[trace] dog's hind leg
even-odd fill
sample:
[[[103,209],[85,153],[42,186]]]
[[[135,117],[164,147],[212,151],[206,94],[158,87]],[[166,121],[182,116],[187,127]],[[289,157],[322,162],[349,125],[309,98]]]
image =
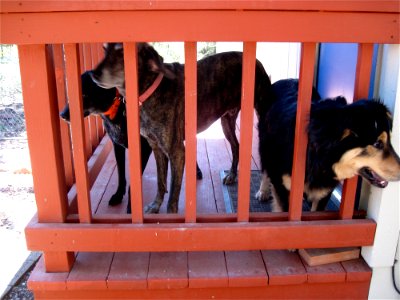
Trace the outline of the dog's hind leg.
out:
[[[181,188],[184,169],[185,157],[185,149],[183,146],[178,149],[175,149],[170,158],[171,166],[171,175],[170,192],[167,209],[167,213],[178,213],[178,205],[180,192]]]
[[[236,120],[239,112],[240,111],[236,109],[229,112],[221,117],[221,123],[224,134],[230,144],[232,153],[232,161],[231,168],[228,174],[223,180],[223,184],[227,185],[231,184],[235,182],[237,177],[237,170],[239,158],[239,143],[237,139],[235,131],[236,125]]]
[[[120,204],[126,191],[125,165],[125,148],[119,144],[113,143],[114,152],[117,165],[118,175],[118,186],[117,190],[114,194],[110,199],[108,205],[113,206]]]
[[[158,213],[164,199],[164,195],[167,191],[166,185],[167,185],[168,160],[167,156],[158,148],[153,148],[154,153],[156,162],[157,170],[157,194],[155,200],[151,203],[145,207],[145,213]]]

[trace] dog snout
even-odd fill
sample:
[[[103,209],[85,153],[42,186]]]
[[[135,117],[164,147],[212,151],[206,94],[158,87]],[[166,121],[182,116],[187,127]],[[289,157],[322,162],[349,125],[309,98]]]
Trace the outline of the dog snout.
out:
[[[62,111],[61,110],[60,116],[64,121],[69,122],[70,120],[70,116],[69,105],[67,104]]]

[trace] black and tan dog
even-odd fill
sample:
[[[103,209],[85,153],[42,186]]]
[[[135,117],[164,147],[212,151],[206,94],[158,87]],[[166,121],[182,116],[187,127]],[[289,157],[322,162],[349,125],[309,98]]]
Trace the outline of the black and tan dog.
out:
[[[162,203],[166,189],[167,165],[169,160],[171,164],[172,175],[167,211],[172,214],[178,211],[178,200],[181,187],[184,163],[184,65],[177,63],[169,64],[163,63],[163,58],[147,43],[138,43],[138,59],[139,93],[143,93],[156,83],[156,87],[151,96],[142,105],[140,111],[140,132],[148,141],[154,152],[157,165],[158,191],[155,200],[144,209],[149,213],[157,213]],[[224,133],[231,146],[233,159],[230,172],[224,180],[225,185],[235,181],[237,173],[239,146],[235,133],[235,123],[240,109],[242,69],[242,53],[236,52],[229,52],[210,56],[199,61],[197,65],[197,77],[198,81],[197,90],[197,131],[200,132],[206,129],[220,117]],[[125,95],[124,64],[123,49],[122,44],[108,44],[105,50],[106,54],[105,58],[92,73],[94,79],[101,87],[108,88],[117,87],[121,94]],[[270,81],[261,63],[257,61],[256,67],[255,100],[255,107],[259,114],[262,110],[261,106],[270,95]]]
[[[345,98],[339,97],[332,99],[320,100],[318,94],[314,89],[308,129],[308,144],[304,193],[308,201],[312,202],[311,210],[324,210],[331,193],[341,180],[347,179],[359,174],[372,185],[383,188],[387,186],[388,181],[400,181],[400,160],[393,148],[390,141],[390,134],[392,123],[392,118],[387,108],[381,102],[374,100],[360,100],[348,105]],[[289,79],[276,82],[272,85],[276,100],[271,105],[266,114],[261,117],[259,123],[259,147],[263,176],[257,197],[262,200],[268,198],[271,191],[273,200],[272,211],[287,211],[289,194],[291,187],[291,176],[297,100],[298,81]],[[269,179],[273,185],[270,190]]]
[[[104,127],[113,144],[114,153],[117,165],[118,177],[118,186],[117,190],[112,196],[109,201],[109,205],[113,206],[121,203],[126,190],[125,161],[125,149],[128,147],[126,112],[126,105],[124,99],[119,93],[116,88],[106,89],[99,87],[92,79],[90,72],[86,72],[81,75],[83,106],[83,110],[84,118],[92,114],[100,115],[103,121]],[[141,156],[142,174],[145,168],[152,151],[150,146],[145,138],[142,135],[140,140],[141,148]],[[60,115],[65,121],[70,122],[70,116],[69,105],[66,104]],[[197,164],[197,179],[202,179],[202,173]],[[130,213],[130,202],[129,200],[127,212]]]

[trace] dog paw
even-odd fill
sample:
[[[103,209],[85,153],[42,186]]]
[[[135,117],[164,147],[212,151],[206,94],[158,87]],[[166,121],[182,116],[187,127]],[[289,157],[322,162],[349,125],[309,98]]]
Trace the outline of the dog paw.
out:
[[[230,173],[224,177],[223,180],[223,184],[226,185],[230,185],[236,182],[236,178],[237,178],[236,174]]]
[[[176,213],[178,212],[178,208],[177,204],[172,204],[174,205],[168,205],[167,208],[167,213]]]
[[[144,210],[145,213],[159,213],[159,206],[157,204],[153,203],[152,203],[148,205],[147,205]]]
[[[123,198],[123,194],[122,196],[121,194],[117,192],[117,193],[114,194],[110,199],[108,203],[111,206],[115,206],[121,203]]]
[[[269,190],[262,190],[260,189],[256,194],[255,196],[258,201],[263,202],[264,202],[270,199],[271,198],[271,194]]]

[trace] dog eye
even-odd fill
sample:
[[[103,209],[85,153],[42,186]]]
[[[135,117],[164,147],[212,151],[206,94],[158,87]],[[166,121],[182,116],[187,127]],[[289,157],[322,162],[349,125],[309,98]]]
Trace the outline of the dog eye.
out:
[[[379,140],[377,141],[373,144],[374,147],[380,150],[382,150],[384,147],[384,145],[382,141]]]

